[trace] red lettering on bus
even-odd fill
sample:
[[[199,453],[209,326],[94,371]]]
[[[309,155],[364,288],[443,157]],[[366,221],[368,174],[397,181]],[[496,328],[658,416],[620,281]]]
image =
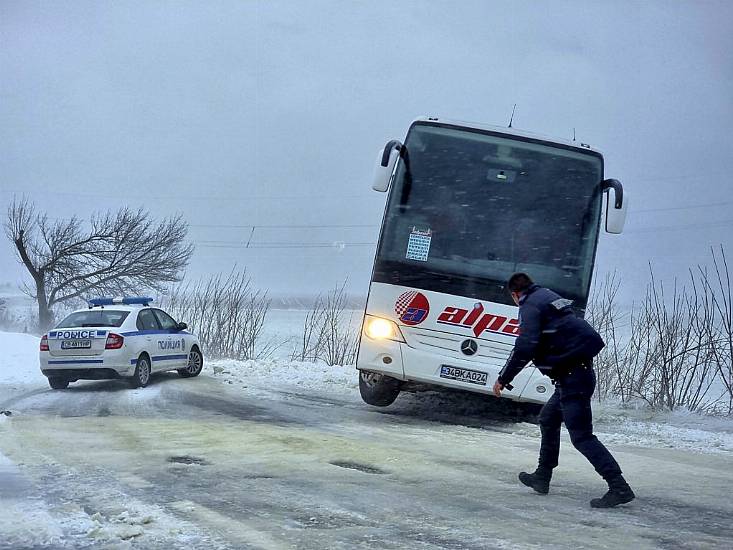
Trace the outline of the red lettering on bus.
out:
[[[516,336],[520,335],[519,324],[519,319],[511,319],[507,324],[502,331],[504,333]]]
[[[479,303],[478,307],[474,307],[470,314],[465,319],[462,324],[466,326],[473,326],[484,311],[483,305]]]
[[[436,321],[441,322],[452,324],[460,324],[468,312],[467,310],[453,307],[446,307],[444,311],[440,315]]]
[[[453,307],[446,307],[443,312],[439,315],[437,321],[442,323],[473,328],[472,331],[477,338],[485,331],[504,334],[512,336],[519,336],[519,319],[510,319],[505,316],[489,313],[485,313],[483,305],[480,304],[469,313],[469,310]]]
[[[481,318],[473,328],[473,332],[477,337],[485,330],[489,330],[495,332],[499,331],[507,320],[507,317],[486,313]]]

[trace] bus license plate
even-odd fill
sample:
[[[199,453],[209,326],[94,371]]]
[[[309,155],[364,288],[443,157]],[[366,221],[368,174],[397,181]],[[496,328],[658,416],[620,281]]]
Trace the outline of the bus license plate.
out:
[[[486,385],[487,383],[488,373],[460,368],[447,365],[441,365],[440,377],[479,385]]]
[[[61,349],[87,349],[91,348],[91,340],[63,340],[61,343]]]

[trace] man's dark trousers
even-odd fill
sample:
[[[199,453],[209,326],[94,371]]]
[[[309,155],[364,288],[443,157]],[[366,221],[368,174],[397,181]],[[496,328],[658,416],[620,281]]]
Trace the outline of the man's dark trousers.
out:
[[[611,454],[593,433],[592,423],[591,398],[595,388],[596,378],[591,363],[584,365],[577,365],[569,369],[569,373],[555,379],[555,392],[541,410],[539,417],[542,438],[538,468],[549,472],[558,465],[561,423],[564,422],[572,443],[577,450],[583,454],[601,476],[607,481],[621,475],[621,469]]]

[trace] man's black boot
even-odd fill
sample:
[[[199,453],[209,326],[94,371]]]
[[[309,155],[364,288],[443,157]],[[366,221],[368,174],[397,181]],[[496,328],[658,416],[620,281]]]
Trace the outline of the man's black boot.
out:
[[[616,477],[608,480],[609,490],[603,497],[591,500],[590,505],[594,508],[609,508],[630,502],[635,498],[635,494],[623,477],[620,475]]]
[[[521,483],[531,488],[538,493],[542,494],[546,494],[549,492],[549,488],[552,472],[552,470],[537,468],[534,473],[521,472],[518,476]]]

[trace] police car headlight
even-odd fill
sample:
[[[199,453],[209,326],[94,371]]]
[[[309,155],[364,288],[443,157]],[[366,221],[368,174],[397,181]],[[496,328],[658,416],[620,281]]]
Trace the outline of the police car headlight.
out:
[[[392,321],[385,319],[368,315],[365,318],[365,333],[369,338],[377,340],[387,339],[401,342],[405,342],[405,341],[398,326]]]

